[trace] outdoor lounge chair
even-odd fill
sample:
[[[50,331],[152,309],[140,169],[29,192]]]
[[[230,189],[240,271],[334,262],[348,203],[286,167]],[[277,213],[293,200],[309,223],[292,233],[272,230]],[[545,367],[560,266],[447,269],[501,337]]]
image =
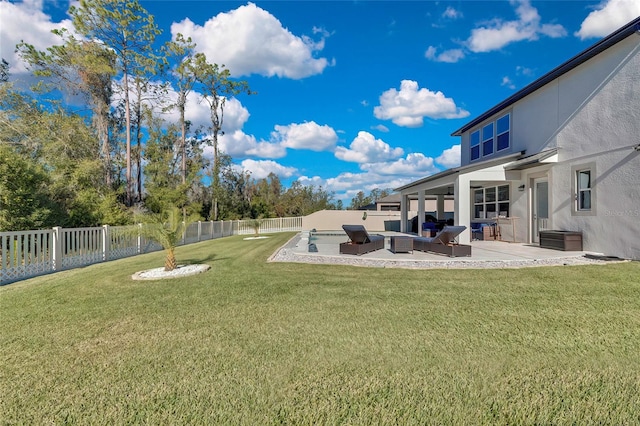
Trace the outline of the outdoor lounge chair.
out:
[[[340,244],[340,254],[350,254],[359,255],[384,248],[384,236],[380,235],[369,235],[363,225],[343,225],[342,227],[351,241]]]
[[[471,256],[471,245],[458,244],[454,239],[467,228],[464,226],[446,226],[432,238],[426,237],[418,237],[413,239],[413,246],[414,250],[444,254],[453,257]]]

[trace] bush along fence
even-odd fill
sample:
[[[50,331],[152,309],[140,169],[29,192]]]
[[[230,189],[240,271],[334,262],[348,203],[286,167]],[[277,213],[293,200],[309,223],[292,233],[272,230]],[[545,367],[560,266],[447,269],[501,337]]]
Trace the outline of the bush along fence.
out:
[[[44,230],[8,232],[0,232],[0,285],[44,274],[106,261],[162,250],[160,245],[138,234],[135,230],[136,226],[120,227],[106,225],[101,227],[81,228],[56,228]],[[255,234],[256,222],[249,220],[233,220],[235,221],[195,222],[188,226],[183,237],[182,244],[189,244],[207,240],[235,235]],[[302,217],[263,219],[259,221],[259,233],[270,233],[302,230]]]

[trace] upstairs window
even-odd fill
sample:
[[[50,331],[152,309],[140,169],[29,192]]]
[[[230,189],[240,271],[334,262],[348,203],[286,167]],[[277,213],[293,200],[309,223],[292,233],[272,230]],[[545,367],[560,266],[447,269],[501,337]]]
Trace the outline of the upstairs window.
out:
[[[489,155],[493,153],[494,147],[494,125],[495,124],[491,123],[483,127],[482,132],[482,148],[483,156]]]
[[[480,158],[480,131],[476,131],[471,134],[470,140],[471,154],[470,159],[473,160]]]
[[[489,156],[497,152],[505,150],[510,147],[510,114],[506,114],[495,121],[486,124],[481,128],[471,133],[470,138],[470,160],[473,161],[485,156]]]
[[[510,146],[510,113],[497,120],[496,124],[497,130],[497,151],[504,150]]]

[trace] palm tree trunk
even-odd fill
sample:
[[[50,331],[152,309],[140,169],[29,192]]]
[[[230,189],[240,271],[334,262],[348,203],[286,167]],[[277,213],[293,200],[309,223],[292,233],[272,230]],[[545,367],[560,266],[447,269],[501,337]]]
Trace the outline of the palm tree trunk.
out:
[[[164,268],[165,271],[171,271],[177,268],[177,262],[175,256],[174,249],[172,248],[168,248],[167,251]]]

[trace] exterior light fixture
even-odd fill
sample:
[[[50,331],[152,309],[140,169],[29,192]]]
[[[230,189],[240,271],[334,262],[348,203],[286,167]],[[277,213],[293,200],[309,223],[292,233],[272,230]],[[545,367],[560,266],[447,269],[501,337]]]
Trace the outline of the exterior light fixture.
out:
[[[522,192],[525,190],[525,185],[523,184],[519,186],[518,189],[521,193]]]

